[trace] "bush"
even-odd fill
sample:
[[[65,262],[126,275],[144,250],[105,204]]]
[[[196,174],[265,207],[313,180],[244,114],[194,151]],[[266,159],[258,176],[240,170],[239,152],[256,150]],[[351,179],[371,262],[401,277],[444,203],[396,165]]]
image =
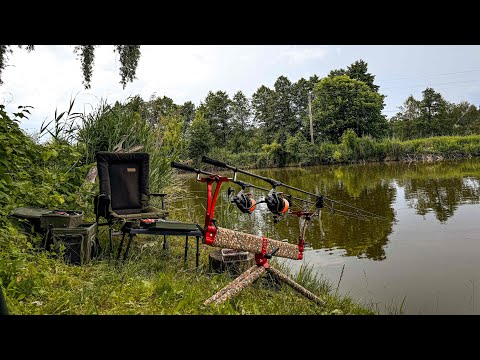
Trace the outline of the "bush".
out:
[[[270,144],[266,144],[262,145],[261,152],[258,161],[257,165],[262,167],[267,166],[273,167],[271,166],[284,166],[286,161],[286,152],[283,148],[282,145],[274,141]]]

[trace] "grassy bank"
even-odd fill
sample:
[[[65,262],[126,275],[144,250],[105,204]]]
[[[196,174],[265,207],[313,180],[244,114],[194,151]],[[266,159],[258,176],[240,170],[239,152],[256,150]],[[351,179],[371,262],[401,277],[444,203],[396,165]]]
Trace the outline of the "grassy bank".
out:
[[[286,166],[293,166],[337,164],[360,162],[399,161],[436,161],[446,159],[456,159],[480,156],[480,135],[460,136],[446,136],[426,138],[405,141],[389,138],[379,140],[368,137],[357,137],[353,131],[347,131],[342,137],[341,142],[337,144],[332,143],[312,144],[300,138],[291,137],[284,148],[276,143],[263,146],[260,152],[233,153],[223,149],[214,149],[209,153],[210,157],[222,160],[228,163],[247,168],[256,168]]]
[[[0,235],[1,257],[0,272],[9,309],[12,314],[290,314],[372,314],[373,307],[359,306],[348,298],[332,295],[333,285],[313,275],[312,268],[305,267],[293,278],[316,294],[320,295],[328,302],[325,307],[319,307],[284,285],[279,289],[272,286],[265,277],[248,287],[236,297],[220,305],[201,306],[204,301],[232,280],[228,275],[208,273],[208,254],[213,248],[202,245],[199,271],[195,271],[195,259],[192,241],[187,264],[183,262],[184,238],[170,238],[171,248],[163,251],[161,237],[139,238],[132,248],[130,259],[123,266],[107,259],[99,259],[85,266],[75,266],[66,264],[56,256],[43,251],[35,250],[35,245],[15,229],[11,228]]]

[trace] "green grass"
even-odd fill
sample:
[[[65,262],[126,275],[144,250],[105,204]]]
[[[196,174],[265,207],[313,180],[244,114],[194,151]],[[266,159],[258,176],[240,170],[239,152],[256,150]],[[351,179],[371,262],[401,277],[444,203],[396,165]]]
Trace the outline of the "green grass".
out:
[[[3,252],[0,261],[0,272],[8,307],[11,314],[286,314],[290,315],[311,314],[374,314],[373,307],[358,305],[347,297],[333,295],[332,286],[315,275],[311,267],[303,266],[294,279],[314,293],[325,298],[327,306],[321,307],[308,300],[285,285],[278,289],[263,277],[233,298],[220,305],[203,306],[203,302],[232,280],[227,274],[209,273],[207,266],[209,252],[217,249],[201,244],[200,268],[195,270],[195,240],[191,239],[187,264],[183,262],[184,238],[170,238],[170,249],[166,252],[162,247],[163,237],[137,237],[132,246],[128,261],[124,264],[108,259],[100,259],[83,266],[68,265],[59,257],[44,251],[37,251],[23,234],[18,234],[9,240],[9,244],[5,244],[6,238],[2,237],[2,247],[9,246],[10,253]],[[277,269],[289,273],[281,264],[276,264]],[[102,243],[106,240],[102,234]]]

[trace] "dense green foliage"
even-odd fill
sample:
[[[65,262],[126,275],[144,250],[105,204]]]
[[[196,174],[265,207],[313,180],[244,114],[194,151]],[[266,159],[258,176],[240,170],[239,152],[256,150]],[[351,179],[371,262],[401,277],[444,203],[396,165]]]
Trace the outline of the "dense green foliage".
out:
[[[314,125],[314,135],[318,143],[324,140],[335,142],[339,140],[342,135],[346,130],[350,129],[363,136],[367,135],[376,137],[380,137],[386,133],[387,123],[385,117],[380,113],[384,106],[382,96],[376,92],[371,90],[367,84],[361,81],[353,79],[346,75],[332,77],[327,77],[320,81],[314,88],[315,99],[312,104],[315,122]]]
[[[36,143],[18,127],[18,118],[26,117],[29,112],[28,108],[21,107],[15,118],[11,120],[4,110],[3,106],[0,107],[0,222],[5,223],[5,217],[13,208],[28,205],[42,207],[58,208],[74,202],[81,202],[81,186],[88,167],[81,161],[82,156],[78,146],[72,146],[65,144],[53,142],[42,145]]]
[[[464,101],[458,104],[449,103],[441,95],[428,87],[422,94],[422,99],[418,100],[411,96],[407,98],[400,110],[390,121],[390,132],[392,136],[401,139],[412,139],[430,136],[455,135],[468,135],[480,133],[480,111],[475,106]]]
[[[392,138],[374,139],[368,136],[359,137],[350,129],[343,134],[338,144],[327,142],[313,145],[305,139],[301,133],[288,138],[285,147],[275,142],[263,145],[260,152],[235,153],[227,150],[220,151],[219,149],[209,152],[210,156],[238,166],[254,168],[273,167],[280,165],[300,166],[305,165],[314,165],[372,161],[433,161],[447,159],[456,159],[480,156],[480,135],[434,137],[402,141]]]

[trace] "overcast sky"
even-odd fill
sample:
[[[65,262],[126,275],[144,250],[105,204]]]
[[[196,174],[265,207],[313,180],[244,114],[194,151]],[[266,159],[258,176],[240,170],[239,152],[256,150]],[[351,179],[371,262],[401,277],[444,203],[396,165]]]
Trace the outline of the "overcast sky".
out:
[[[272,88],[277,77],[284,75],[294,82],[303,77],[307,78],[314,74],[323,77],[334,69],[344,68],[360,58],[368,63],[369,72],[376,76],[375,83],[380,86],[380,92],[386,96],[384,114],[389,117],[395,114],[399,107],[410,94],[419,99],[425,87],[432,87],[451,102],[467,101],[480,106],[480,46],[448,45],[443,46],[423,45],[408,46],[398,45],[374,45],[368,46],[324,45],[226,45],[222,46],[198,45],[150,45],[141,47],[141,56],[135,80],[123,89],[120,83],[118,56],[113,51],[113,46],[102,46],[96,49],[91,89],[83,90],[80,63],[73,51],[73,46],[52,45],[48,46],[36,46],[36,50],[30,53],[15,47],[3,72],[3,84],[0,88],[0,104],[5,104],[9,113],[15,111],[18,105],[34,105],[30,119],[22,122],[20,126],[28,131],[38,130],[43,120],[52,118],[56,108],[60,111],[67,110],[70,97],[77,95],[75,111],[87,111],[103,98],[111,102],[139,94],[147,101],[154,92],[158,96],[168,96],[178,104],[191,100],[197,107],[210,91],[224,90],[231,96],[240,89],[249,98],[262,84]]]

